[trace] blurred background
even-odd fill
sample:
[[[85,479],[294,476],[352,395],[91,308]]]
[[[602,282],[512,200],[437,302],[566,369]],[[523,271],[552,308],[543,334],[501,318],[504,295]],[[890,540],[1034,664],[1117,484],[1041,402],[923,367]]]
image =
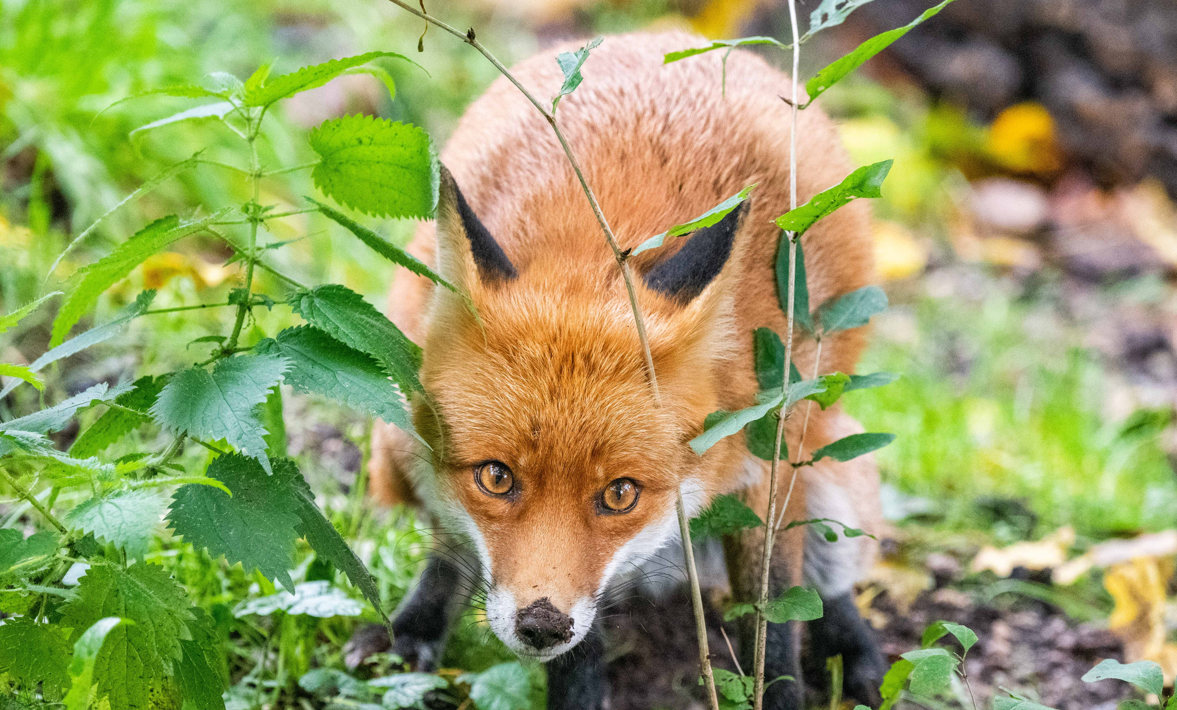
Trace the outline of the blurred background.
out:
[[[893,654],[910,649],[927,621],[945,617],[974,626],[983,639],[969,666],[989,695],[999,686],[1023,689],[1056,708],[1115,708],[1121,688],[1080,684],[1077,677],[1102,657],[1158,660],[1171,681],[1177,669],[1174,561],[1177,544],[1177,6],[1174,0],[959,0],[827,93],[818,104],[835,117],[855,163],[896,160],[876,209],[875,237],[882,280],[894,306],[876,322],[874,344],[860,370],[902,372],[897,384],[848,397],[846,405],[870,430],[896,432],[898,441],[880,453],[889,534],[884,558],[858,599]],[[72,239],[150,177],[203,148],[205,158],[241,163],[237,138],[217,124],[189,121],[131,135],[133,129],[191,106],[194,101],[148,94],[168,84],[218,81],[217,71],[244,79],[266,61],[279,73],[327,59],[381,49],[409,55],[427,71],[389,61],[396,94],[370,75],[350,75],[279,105],[263,134],[263,161],[292,166],[312,159],[305,131],[334,115],[368,113],[422,125],[442,146],[463,110],[497,75],[494,69],[468,47],[379,0],[300,1],[6,0],[0,4],[0,308],[7,313],[41,293],[52,262]],[[643,29],[686,28],[710,38],[790,34],[782,0],[432,0],[428,11],[458,27],[475,26],[480,39],[507,64],[559,40]],[[156,373],[205,355],[189,342],[217,327],[218,315],[199,311],[138,321],[125,338],[72,359],[49,380],[51,391],[71,393],[127,372]],[[613,677],[621,708],[689,707],[694,691],[689,623],[661,630],[620,619]],[[329,501],[361,502],[368,423],[304,398],[287,397],[288,443]],[[108,218],[57,267],[50,283],[107,252],[151,218],[207,212],[248,198],[243,178],[203,166],[184,173]],[[297,240],[272,259],[305,283],[343,282],[380,305],[396,270],[358,250],[338,226],[314,215],[284,219],[272,239]],[[216,300],[242,277],[219,243],[194,236],[153,257],[99,305],[99,323],[145,288],[159,288],[156,308]],[[356,513],[353,538],[376,569],[391,606],[402,596],[425,546],[408,511]],[[905,24],[933,3],[926,0],[876,0],[804,46],[803,77],[875,34]],[[301,665],[351,668],[383,649],[348,642],[357,620],[302,621]],[[252,584],[163,538],[154,544],[199,599],[224,606]],[[0,361],[20,363],[36,359],[48,343],[50,312],[0,337]],[[446,657],[452,667],[478,670],[503,654],[475,617],[460,631],[472,640]],[[314,191],[305,170],[266,182],[262,201],[297,210]],[[256,666],[257,638],[237,629],[238,679]],[[413,222],[366,222],[400,244],[410,238]],[[6,419],[37,404],[24,387],[0,406]],[[320,701],[285,670],[289,706]],[[292,317],[278,309],[258,316],[269,333]],[[658,661],[658,653],[676,647],[681,658]],[[803,25],[816,0],[799,3]],[[784,53],[764,52],[768,61],[782,65]],[[683,599],[660,600],[689,614]]]

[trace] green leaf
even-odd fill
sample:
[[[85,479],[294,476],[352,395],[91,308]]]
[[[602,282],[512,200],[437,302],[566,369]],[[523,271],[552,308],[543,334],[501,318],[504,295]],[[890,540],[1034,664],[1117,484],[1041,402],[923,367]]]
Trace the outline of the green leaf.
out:
[[[89,498],[71,510],[64,520],[72,528],[92,533],[98,538],[125,551],[128,557],[143,560],[148,550],[148,544],[163,515],[165,503],[159,493],[148,490],[135,489],[119,491],[104,497]]]
[[[885,675],[880,687],[880,695],[883,701],[880,710],[890,710],[898,701],[902,694],[903,689],[911,673],[914,669],[914,663],[905,659],[901,658],[890,667]]]
[[[933,648],[904,653],[902,657],[915,665],[910,674],[910,689],[913,694],[928,697],[932,697],[946,689],[950,683],[952,675],[958,664],[958,660],[943,649]]]
[[[742,430],[746,424],[762,418],[772,410],[781,405],[784,398],[778,389],[775,393],[767,392],[758,395],[759,403],[753,406],[733,412],[717,412],[708,416],[704,424],[704,431],[689,442],[690,447],[700,456],[721,440]]]
[[[822,93],[877,54],[905,35],[911,29],[937,14],[953,0],[945,0],[941,3],[927,10],[906,26],[888,31],[866,40],[851,52],[823,68],[805,84],[810,103]]]
[[[185,433],[197,439],[210,440],[225,440],[243,453],[259,460],[268,474],[272,470],[265,448],[265,430],[257,419],[256,408],[265,401],[268,391],[279,383],[289,364],[284,358],[274,355],[241,355],[218,361],[211,373],[203,368],[189,368],[175,373],[160,393],[150,412],[159,425],[176,433]]]
[[[667,64],[708,52],[720,49],[733,49],[737,47],[749,45],[772,45],[782,49],[788,49],[792,45],[786,45],[771,37],[761,36],[755,36],[728,40],[713,40],[709,46],[676,51],[664,54],[664,64]]]
[[[828,457],[841,462],[845,462],[874,451],[887,445],[895,439],[895,435],[887,433],[863,433],[850,435],[818,449],[813,454],[812,461],[816,462],[824,458]]]
[[[39,683],[44,683],[47,696],[55,698],[62,695],[70,683],[68,668],[71,650],[66,635],[58,625],[36,623],[27,617],[6,619],[4,624],[0,626],[0,676],[7,675],[9,680],[31,692],[35,692]]]
[[[224,652],[212,618],[200,607],[192,607],[194,621],[188,624],[193,639],[181,641],[182,657],[176,669],[175,678],[183,699],[182,710],[224,710],[225,704],[221,694],[228,688],[229,675]]]
[[[446,688],[448,684],[443,678],[432,674],[416,672],[409,672],[378,678],[368,681],[368,685],[387,689],[382,698],[382,705],[387,708],[418,707],[426,694],[433,690]]]
[[[752,603],[747,603],[742,602],[738,603],[733,603],[724,611],[724,621],[731,621],[756,612],[756,605]]]
[[[300,677],[298,683],[301,688],[311,694],[324,699],[330,699],[341,696],[347,698],[362,700],[372,699],[376,692],[369,685],[375,685],[375,681],[368,683],[359,680],[339,670],[330,668],[316,668]],[[393,678],[400,676],[389,676]]]
[[[963,649],[962,658],[974,646],[978,639],[977,635],[969,628],[956,623],[945,621],[935,622],[940,626],[948,633],[954,636],[961,645]]]
[[[43,383],[28,367],[4,363],[0,363],[0,377],[14,377],[33,385],[38,391],[43,391],[44,387]]]
[[[899,379],[899,375],[895,373],[882,372],[863,375],[851,375],[850,380],[843,389],[843,393],[863,389],[879,387],[887,385]]]
[[[433,216],[438,196],[438,167],[430,137],[421,129],[413,125],[356,115],[326,121],[310,132],[310,145],[321,158],[311,174],[317,188],[339,203],[366,214],[404,218],[429,218]]]
[[[1161,696],[1164,688],[1164,679],[1160,666],[1152,661],[1139,661],[1128,664],[1123,664],[1113,659],[1105,659],[1081,677],[1082,682],[1090,683],[1108,679],[1115,679],[1128,682],[1154,695]]]
[[[884,161],[856,169],[839,184],[817,194],[806,203],[777,218],[775,223],[783,230],[794,233],[798,238],[818,221],[856,198],[876,198],[881,196],[881,186],[891,167],[893,161],[889,159]]]
[[[211,486],[187,485],[176,490],[167,518],[173,531],[195,547],[207,549],[213,558],[223,555],[230,564],[240,563],[247,574],[256,570],[272,581],[280,582],[288,591],[296,588],[288,572],[294,567],[294,554],[300,520],[293,507],[297,504],[290,471],[279,465],[273,475],[266,475],[257,460],[234,454],[216,457],[208,467],[207,476],[222,482],[232,491],[232,497]]]
[[[692,541],[697,542],[709,537],[718,538],[747,529],[759,527],[763,524],[760,518],[743,502],[733,495],[725,494],[714,498],[708,508],[690,521],[690,533]]]
[[[842,373],[836,373],[820,376],[818,379],[824,384],[824,390],[807,396],[806,398],[819,404],[820,407],[823,411],[836,402],[842,394],[850,381],[850,377]]]
[[[837,542],[837,534],[827,523],[839,525],[843,528],[843,536],[848,539],[865,536],[874,538],[874,535],[869,535],[860,529],[850,527],[838,520],[827,518],[817,518],[808,520],[794,521],[785,526],[785,530],[808,525],[812,526],[819,531],[828,542]]]
[[[276,338],[263,340],[255,347],[258,353],[282,356],[290,362],[290,368],[285,377],[287,383],[299,392],[323,395],[354,409],[372,414],[410,434],[419,441],[424,442],[415,431],[403,395],[373,358],[336,340],[322,331],[310,326],[301,326],[281,331]]]
[[[478,710],[525,710],[531,707],[530,695],[531,689],[530,677],[526,669],[518,662],[509,662],[496,665],[480,673],[467,673],[458,677],[457,682],[471,685],[470,697]]]
[[[888,301],[884,292],[878,286],[867,286],[831,300],[819,309],[818,317],[822,333],[828,335],[833,333],[866,325],[871,317],[885,310],[888,306]]]
[[[115,479],[116,467],[112,464],[104,463],[96,458],[78,459],[63,453],[54,448],[53,442],[40,434],[26,431],[0,431],[0,457],[17,451],[30,459],[47,459],[47,464],[42,470],[42,474],[58,483],[66,485],[89,483],[94,476],[98,476],[100,480],[109,481]]]
[[[755,366],[760,390],[764,392],[780,389],[782,385],[784,354],[784,346],[779,336],[769,328],[757,328],[754,332],[754,348]],[[802,379],[795,362],[791,362],[790,371],[790,383],[796,383]]]
[[[808,621],[821,618],[823,614],[823,607],[821,599],[816,591],[804,587],[796,586],[787,590],[777,598],[769,601],[765,609],[765,617],[772,623],[784,623],[790,621]]]
[[[67,710],[89,710],[91,692],[94,682],[94,674],[105,640],[113,629],[121,624],[134,624],[130,621],[113,616],[95,621],[76,641],[73,648],[73,657],[68,669],[72,681],[69,692],[63,700]]]
[[[184,110],[138,127],[132,130],[129,135],[131,139],[144,132],[168,125],[190,120],[213,119],[221,120],[235,109],[233,103],[227,101],[219,102],[201,105]]]
[[[21,320],[48,300],[53,297],[61,294],[61,292],[52,292],[32,301],[10,313],[0,317],[0,334],[6,333],[9,329],[17,325]]]
[[[373,231],[330,207],[311,198],[306,198],[316,205],[321,213],[350,231],[355,236],[380,255],[392,262],[406,268],[412,272],[448,289],[455,293],[459,293],[458,289],[416,258],[402,249],[390,243]]]
[[[29,365],[31,372],[38,372],[46,366],[54,362],[70,356],[82,350],[110,339],[123,332],[131,320],[140,315],[148,309],[155,295],[155,290],[147,290],[139,294],[134,302],[125,308],[110,322],[93,328],[46,352]],[[21,380],[13,380],[0,391],[0,398],[4,397],[20,384]]]
[[[266,399],[259,411],[259,420],[267,432],[263,438],[266,444],[267,456],[285,456],[288,449],[281,387],[274,387],[267,395]]]
[[[1026,699],[1014,696],[1008,697],[1000,697],[994,698],[994,710],[1054,710],[1054,709]]]
[[[0,423],[0,432],[17,431],[43,434],[62,430],[78,411],[98,403],[109,401],[130,390],[133,385],[127,384],[110,387],[105,383],[99,383],[53,406],[19,418]]]
[[[774,454],[773,448],[776,443],[776,436],[779,421],[777,417],[778,409],[774,409],[759,419],[753,421],[745,427],[746,446],[751,454],[765,461],[772,461]],[[788,460],[787,442],[782,435],[779,451],[775,454],[778,460]]]
[[[293,294],[288,301],[292,309],[312,325],[339,341],[376,359],[401,387],[403,392],[422,391],[416,374],[421,362],[421,349],[411,341],[390,321],[359,295],[343,286],[331,284]]]
[[[742,676],[730,671],[716,667],[713,672],[716,688],[719,694],[720,706],[721,710],[734,710],[751,708],[750,701],[754,692],[755,677],[749,676]]]
[[[201,230],[217,217],[213,216],[193,222],[181,222],[177,216],[173,215],[152,222],[100,260],[81,269],[71,277],[71,286],[53,324],[50,346],[56,346],[62,343],[65,337],[82,316],[95,305],[100,295],[113,285],[130,274],[132,270],[150,256],[176,241]]]
[[[193,638],[187,625],[195,620],[183,588],[158,565],[139,562],[124,570],[112,565],[94,565],[89,568],[77,587],[77,597],[63,607],[62,626],[74,629],[75,639],[99,620],[114,616],[134,621],[133,625],[119,626],[109,632],[94,664],[93,674],[98,686],[98,698],[107,697],[112,708],[144,710],[150,707],[150,691],[157,682],[173,674],[182,656],[181,642]]]
[[[662,246],[667,237],[679,237],[703,228],[711,226],[719,222],[746,200],[756,185],[745,186],[739,193],[728,198],[697,217],[685,223],[674,225],[670,229],[643,242],[631,251],[631,256],[636,255],[644,251]]]
[[[794,323],[807,332],[813,332],[814,326],[810,309],[803,246],[798,238],[796,246],[796,269],[797,287],[794,297]],[[789,238],[783,233],[779,240],[775,270],[778,299],[782,312],[788,314],[789,272]]]
[[[148,411],[155,402],[160,392],[168,380],[167,376],[156,377],[146,376],[136,380],[133,384],[134,389],[115,398],[114,402],[122,407],[143,412],[139,415],[120,409],[108,409],[88,428],[82,433],[70,448],[70,455],[82,459],[95,456],[140,426],[150,421]]]
[[[330,618],[338,616],[356,617],[363,613],[363,605],[326,580],[317,580],[296,585],[293,593],[285,591],[244,602],[233,613],[239,618],[251,615],[268,616],[280,611],[292,615],[304,615],[320,618]]]
[[[873,0],[823,0],[817,9],[811,12],[809,26],[802,41],[822,30],[842,24],[848,15],[860,6],[867,4]]]
[[[245,85],[244,98],[244,106],[266,106],[304,91],[322,86],[350,69],[382,57],[390,57],[402,59],[414,65],[419,66],[409,58],[395,52],[369,52],[364,54],[341,59],[335,59],[319,64],[300,68],[294,72],[278,76],[267,81],[268,67],[265,74],[256,73]]]
[[[554,113],[562,97],[571,94],[583,81],[581,70],[589,55],[590,51],[600,45],[603,40],[600,36],[589,41],[585,46],[573,53],[564,52],[558,55],[556,60],[561,69],[564,76],[564,81],[558,93],[552,100],[552,112]]]

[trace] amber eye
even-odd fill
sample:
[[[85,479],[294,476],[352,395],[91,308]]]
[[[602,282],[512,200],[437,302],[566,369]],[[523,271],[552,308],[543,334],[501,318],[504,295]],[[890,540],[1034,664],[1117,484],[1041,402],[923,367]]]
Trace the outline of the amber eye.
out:
[[[490,461],[477,466],[474,471],[476,483],[485,493],[496,496],[506,496],[514,490],[514,478],[512,473],[506,465],[497,461]]]
[[[628,478],[621,478],[613,481],[606,487],[601,496],[601,504],[605,510],[615,513],[622,513],[627,512],[635,506],[639,496],[640,488],[636,482]]]

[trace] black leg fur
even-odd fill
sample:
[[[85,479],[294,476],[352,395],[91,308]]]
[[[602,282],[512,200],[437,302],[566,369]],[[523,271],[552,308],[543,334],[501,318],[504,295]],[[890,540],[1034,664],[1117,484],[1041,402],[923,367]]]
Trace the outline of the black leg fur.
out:
[[[886,671],[886,664],[877,646],[872,630],[859,614],[851,593],[823,599],[824,614],[822,618],[808,622],[810,645],[808,657],[813,661],[814,671],[820,665],[820,677],[828,683],[825,671],[825,662],[828,657],[841,655],[843,660],[843,694],[875,708],[881,701],[878,688]]]
[[[802,672],[800,662],[799,629],[796,621],[783,624],[767,623],[767,639],[765,663],[765,684],[764,709],[769,710],[802,710],[804,706]]]
[[[431,671],[435,669],[442,653],[453,618],[465,601],[466,595],[462,593],[464,581],[456,565],[434,554],[429,559],[416,587],[406,601],[402,605],[393,621],[394,641],[393,652],[399,655],[416,670]]]
[[[569,651],[546,664],[548,679],[548,710],[601,710],[604,706],[607,690],[605,654],[605,640],[599,623],[595,622],[591,630],[581,642]]]

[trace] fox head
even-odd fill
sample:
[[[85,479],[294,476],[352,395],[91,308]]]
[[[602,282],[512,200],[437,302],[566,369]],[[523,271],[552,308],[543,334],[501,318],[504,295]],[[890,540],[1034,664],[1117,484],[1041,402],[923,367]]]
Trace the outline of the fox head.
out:
[[[715,455],[697,456],[687,443],[701,431],[705,415],[717,409],[723,363],[732,356],[734,295],[740,248],[740,209],[713,226],[696,231],[676,254],[647,270],[634,284],[643,310],[660,391],[652,389],[627,293],[613,259],[581,260],[557,253],[523,255],[517,264],[472,211],[449,172],[442,167],[436,227],[438,271],[474,302],[443,288],[434,288],[421,378],[426,394],[413,402],[418,429],[433,448],[431,470],[418,475],[418,488],[429,505],[449,527],[469,538],[478,552],[487,589],[486,614],[493,631],[519,655],[547,661],[577,645],[591,628],[600,598],[614,574],[648,557],[678,533],[677,494],[681,491],[688,516],[697,513],[715,492]]]

